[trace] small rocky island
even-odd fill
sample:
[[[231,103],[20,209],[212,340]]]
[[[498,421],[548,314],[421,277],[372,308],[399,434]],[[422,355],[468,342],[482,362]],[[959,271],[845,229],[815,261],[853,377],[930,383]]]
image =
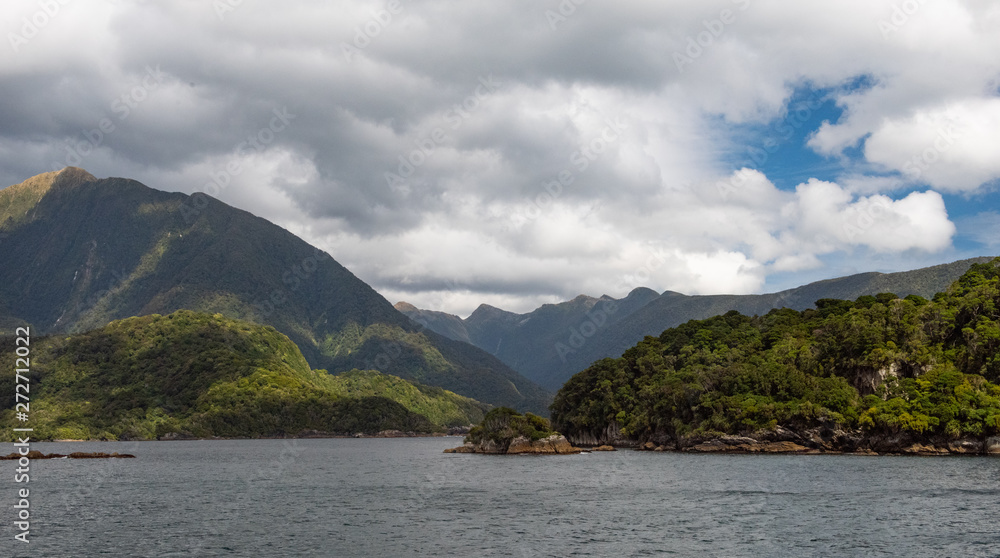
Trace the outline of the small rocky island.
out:
[[[481,424],[471,429],[462,446],[445,450],[445,453],[474,453],[511,455],[516,454],[527,454],[548,455],[581,453],[581,449],[571,445],[565,437],[552,430],[548,419],[529,413],[522,415],[507,407],[499,407],[487,413]]]

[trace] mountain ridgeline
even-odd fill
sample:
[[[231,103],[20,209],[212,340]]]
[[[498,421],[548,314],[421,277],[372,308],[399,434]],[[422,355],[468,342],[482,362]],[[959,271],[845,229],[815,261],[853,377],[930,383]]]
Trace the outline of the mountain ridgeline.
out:
[[[311,367],[336,373],[357,369],[372,369],[427,385],[438,386],[483,402],[546,414],[551,395],[492,356],[468,344],[449,339],[417,325],[393,308],[384,298],[329,256],[278,226],[202,194],[192,196],[155,190],[125,178],[97,179],[80,169],[70,168],[38,176],[0,191],[0,334],[10,334],[17,325],[30,324],[36,333],[78,333],[102,327],[114,320],[187,309],[274,327],[297,345]]]
[[[902,299],[890,293],[859,297],[854,301],[822,299],[808,310],[778,309],[751,318],[734,311],[704,320],[693,320],[643,340],[616,359],[603,359],[570,379],[558,393],[552,407],[553,426],[575,443],[654,444],[681,450],[728,434],[727,440],[776,439],[818,449],[971,453],[1000,453],[1000,341],[1000,257],[989,264],[975,264],[948,289],[929,300],[913,294]]]
[[[376,433],[387,430],[429,433],[481,421],[488,406],[437,387],[419,385],[373,371],[351,371],[335,376],[310,368],[297,346],[275,328],[183,310],[164,316],[156,315],[128,318],[82,334],[30,338],[31,356],[30,369],[32,437],[36,439],[71,439],[144,440],[177,437],[252,437]],[[14,425],[15,391],[8,377],[0,418]],[[14,368],[14,345],[8,337],[0,353],[0,361],[8,371]]]
[[[975,263],[985,263],[991,258],[976,258],[911,271],[894,273],[864,273],[814,283],[776,293],[757,295],[716,295],[690,296],[668,291],[661,295],[648,288],[637,288],[620,300],[606,295],[598,298],[581,295],[572,300],[557,304],[547,304],[527,314],[515,314],[483,304],[465,320],[449,314],[418,309],[408,303],[399,303],[395,307],[428,328],[453,339],[467,341],[492,354],[515,370],[548,389],[557,390],[574,374],[603,358],[616,357],[647,335],[654,335],[692,319],[703,319],[735,310],[747,315],[765,314],[772,309],[785,307],[800,310],[814,307],[814,301],[825,298],[848,299],[890,291],[904,297],[911,294],[929,298],[946,288]]]

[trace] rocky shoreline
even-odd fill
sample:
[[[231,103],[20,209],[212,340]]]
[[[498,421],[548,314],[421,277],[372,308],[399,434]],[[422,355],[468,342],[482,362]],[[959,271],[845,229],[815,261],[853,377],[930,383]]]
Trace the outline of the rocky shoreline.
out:
[[[33,450],[24,455],[17,453],[12,453],[4,456],[0,456],[0,460],[19,460],[22,456],[32,460],[43,459],[59,459],[63,458],[86,459],[132,458],[137,456],[130,454],[120,454],[116,452],[110,454],[102,452],[74,452],[67,455],[54,453],[48,454]]]
[[[559,434],[555,434],[532,442],[528,437],[521,436],[513,438],[507,447],[503,447],[492,440],[486,440],[478,445],[468,441],[462,446],[444,450],[444,453],[472,453],[502,455],[558,455],[577,454],[583,452],[582,448],[573,446],[565,437]]]
[[[857,430],[847,430],[834,427],[817,427],[798,431],[779,426],[771,430],[764,430],[745,435],[726,435],[711,437],[675,437],[668,435],[655,435],[646,440],[634,440],[621,435],[620,430],[611,426],[599,435],[570,435],[568,439],[573,444],[584,448],[608,445],[620,448],[631,448],[642,451],[663,451],[697,453],[792,454],[918,455],[922,456],[969,455],[1000,456],[1000,436],[977,438],[950,438],[934,436],[921,436],[910,433],[874,434]]]
[[[422,432],[391,430],[385,430],[374,433],[356,433],[330,432],[314,430],[306,430],[291,435],[251,437],[211,437],[205,438],[183,433],[172,432],[159,437],[155,441],[207,440],[234,440],[257,439],[301,439],[324,438],[399,438],[432,437],[466,436],[470,430],[472,426],[450,427],[447,432]]]

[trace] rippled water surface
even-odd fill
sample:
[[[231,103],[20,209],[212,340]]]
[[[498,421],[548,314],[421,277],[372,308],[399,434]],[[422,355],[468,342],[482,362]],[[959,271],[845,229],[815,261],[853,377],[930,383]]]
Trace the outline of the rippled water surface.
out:
[[[12,541],[16,486],[13,482],[14,461],[0,462],[6,482],[0,484],[4,517],[1,556],[629,556],[955,556],[1000,556],[1000,459],[827,456],[734,456],[620,452],[544,457],[443,454],[441,450],[461,444],[459,438],[343,439],[34,444],[41,452],[116,451],[137,454],[137,460],[39,460],[31,463],[31,545]]]

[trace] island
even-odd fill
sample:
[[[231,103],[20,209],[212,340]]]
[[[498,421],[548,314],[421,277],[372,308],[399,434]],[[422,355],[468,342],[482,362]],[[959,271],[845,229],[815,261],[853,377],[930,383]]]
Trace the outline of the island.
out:
[[[488,412],[481,423],[473,428],[465,438],[465,445],[456,448],[446,449],[444,453],[472,453],[510,455],[542,455],[575,454],[584,451],[574,446],[562,435],[552,430],[549,420],[529,412],[522,415],[509,407],[498,407]]]
[[[820,299],[809,310],[773,309],[764,315],[746,316],[734,310],[705,320],[693,320],[643,339],[617,359],[604,358],[571,378],[559,391],[551,407],[552,427],[563,433],[571,444],[585,447],[607,445],[651,451],[734,453],[826,453],[924,455],[1000,455],[1000,260],[976,264],[946,290],[929,300],[912,294],[902,297],[889,293],[860,296],[856,300]]]

